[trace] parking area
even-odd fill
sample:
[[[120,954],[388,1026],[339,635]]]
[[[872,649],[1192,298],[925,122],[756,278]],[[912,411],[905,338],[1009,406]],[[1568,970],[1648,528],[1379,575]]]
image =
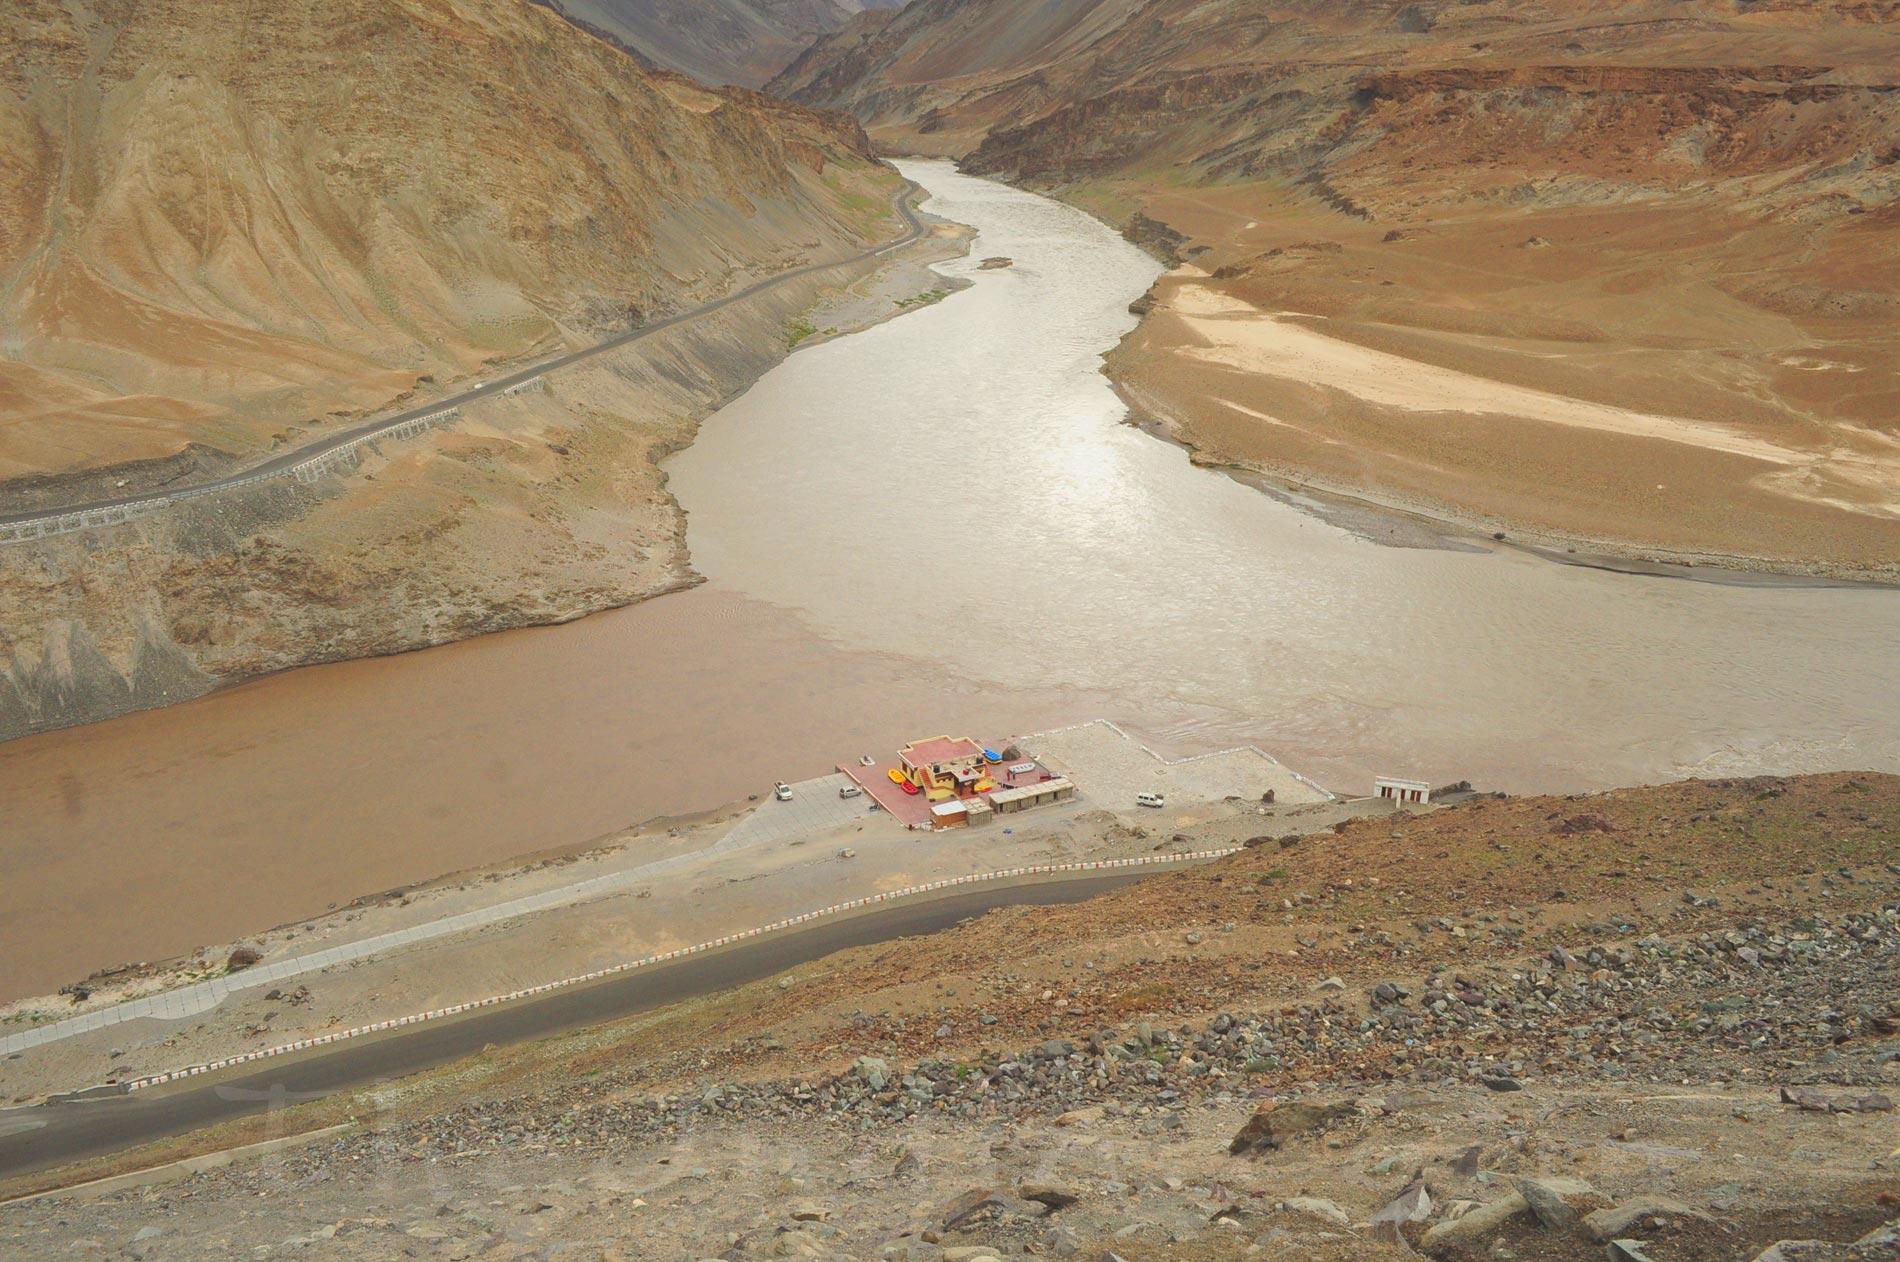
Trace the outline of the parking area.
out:
[[[886,814],[871,811],[872,802],[864,795],[841,799],[838,789],[852,782],[848,776],[838,773],[792,784],[793,796],[789,802],[767,796],[759,806],[738,823],[719,843],[720,851],[771,844],[823,833],[868,817],[883,820],[893,828],[900,826]]]
[[[1020,743],[1053,770],[1072,779],[1089,805],[1118,811],[1135,808],[1137,792],[1160,792],[1172,806],[1212,803],[1231,797],[1256,802],[1271,789],[1278,804],[1295,805],[1327,802],[1334,796],[1254,747],[1242,747],[1175,760],[1163,759],[1111,722],[1098,721],[1026,737]]]

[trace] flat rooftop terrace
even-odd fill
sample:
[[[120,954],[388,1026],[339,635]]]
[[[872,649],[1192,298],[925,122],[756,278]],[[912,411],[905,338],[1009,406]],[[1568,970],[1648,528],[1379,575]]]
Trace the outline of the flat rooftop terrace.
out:
[[[839,770],[859,784],[872,799],[903,824],[929,824],[932,820],[931,803],[923,794],[909,795],[890,779],[889,772],[902,767],[901,758],[880,759],[870,766],[858,764],[840,765]],[[1042,782],[1056,774],[1026,754],[1023,758],[990,765],[987,770],[1000,788],[1017,788]],[[1010,768],[1025,765],[1025,770],[1018,772]]]

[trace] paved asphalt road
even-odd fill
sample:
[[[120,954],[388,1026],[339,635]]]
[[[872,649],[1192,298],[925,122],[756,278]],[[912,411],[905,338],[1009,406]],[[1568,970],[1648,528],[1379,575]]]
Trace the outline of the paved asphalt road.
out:
[[[816,272],[868,260],[911,243],[922,235],[923,226],[909,202],[912,195],[922,190],[908,180],[892,203],[907,225],[904,233],[890,242],[848,258],[808,264],[771,277],[699,307],[652,322],[593,345],[517,371],[461,393],[391,416],[368,422],[330,434],[278,454],[260,463],[246,466],[214,479],[162,491],[166,499],[175,499],[185,492],[201,494],[257,475],[275,473],[366,436],[393,429],[417,417],[501,393],[507,389],[735,304],[776,286]],[[149,490],[118,497],[63,505],[14,514],[0,514],[0,525],[60,517],[70,513],[114,507],[153,498]]]
[[[0,1177],[50,1168],[199,1129],[281,1104],[375,1084],[475,1054],[487,1045],[516,1043],[595,1024],[744,984],[852,947],[938,931],[998,906],[1078,902],[1139,878],[1139,874],[1119,873],[1108,876],[980,887],[945,898],[905,900],[880,911],[817,921],[802,929],[761,937],[748,943],[464,1016],[357,1039],[320,1051],[284,1057],[126,1095],[0,1112]]]

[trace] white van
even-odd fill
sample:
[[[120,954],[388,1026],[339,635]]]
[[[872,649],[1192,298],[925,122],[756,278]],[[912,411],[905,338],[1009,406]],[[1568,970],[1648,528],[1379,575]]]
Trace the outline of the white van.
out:
[[[1151,808],[1163,808],[1165,804],[1165,798],[1161,793],[1153,792],[1141,792],[1136,795],[1136,801],[1139,806]]]
[[[775,784],[774,795],[777,800],[783,801],[787,801],[791,800],[793,795],[791,787],[786,782],[778,782]]]

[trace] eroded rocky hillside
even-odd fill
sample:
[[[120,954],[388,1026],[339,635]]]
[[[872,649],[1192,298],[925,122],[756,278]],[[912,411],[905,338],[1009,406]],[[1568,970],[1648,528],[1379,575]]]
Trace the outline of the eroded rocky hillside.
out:
[[[1250,464],[1482,525],[1538,528],[1548,543],[1607,542],[1694,558],[1880,569],[1900,518],[1896,446],[1896,135],[1900,106],[1892,7],[1853,0],[1742,4],[1601,0],[1564,4],[1285,0],[1076,0],[1028,6],[985,0],[922,0],[896,16],[869,15],[819,43],[770,86],[796,100],[851,108],[886,149],[957,155],[973,170],[1059,192],[1206,273],[1184,301],[1164,282],[1151,320],[1114,367],[1133,399],[1216,461]],[[1483,399],[1469,379],[1406,392],[1365,388],[1396,365],[1373,354],[1295,373],[1309,329],[1400,360],[1618,410],[1590,418],[1524,395]]]
[[[443,5],[69,4],[30,2],[6,8],[0,94],[5,346],[0,478],[54,475],[141,459],[175,459],[193,443],[233,455],[266,448],[281,432],[320,428],[333,413],[384,403],[428,378],[452,379],[492,359],[623,328],[717,290],[737,273],[765,267],[862,232],[823,177],[867,172],[861,140],[847,124],[753,96],[712,94],[678,79],[643,72],[632,60],[528,5],[482,0]]]
[[[542,8],[515,0],[277,5],[238,0],[125,4],[27,1],[0,16],[0,515],[180,485],[287,450],[400,402],[425,403],[502,365],[584,346],[803,264],[850,258],[901,230],[891,201],[902,185],[848,119],[654,70]],[[542,389],[468,408],[452,431],[372,449],[312,485],[286,480],[109,528],[0,547],[0,736],[160,702],[284,666],[414,647],[500,627],[567,618],[691,581],[656,458],[689,438],[694,420],[785,354],[784,323],[839,275],[825,273],[571,372]]]

